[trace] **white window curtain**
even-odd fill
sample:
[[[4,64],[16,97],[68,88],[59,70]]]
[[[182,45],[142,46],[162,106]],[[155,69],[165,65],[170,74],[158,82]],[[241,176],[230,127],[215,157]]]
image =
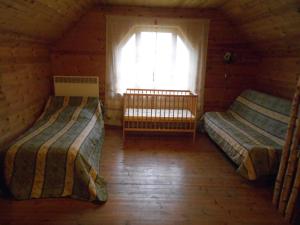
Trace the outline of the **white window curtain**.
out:
[[[188,81],[195,79],[191,75],[189,68],[189,50],[188,43],[184,41],[184,38],[179,29],[162,27],[148,26],[139,26],[134,28],[132,35],[121,48],[120,57],[117,70],[117,82],[116,89],[117,93],[124,93],[128,87],[133,88],[141,88],[179,90],[195,89]]]
[[[146,88],[169,89],[187,89],[199,94],[198,115],[202,115],[206,62],[207,42],[208,28],[209,20],[199,19],[186,19],[164,18],[113,16],[107,16],[106,19],[106,89],[106,97],[105,101],[106,111],[106,123],[114,125],[120,125],[122,118],[122,95],[127,88]]]

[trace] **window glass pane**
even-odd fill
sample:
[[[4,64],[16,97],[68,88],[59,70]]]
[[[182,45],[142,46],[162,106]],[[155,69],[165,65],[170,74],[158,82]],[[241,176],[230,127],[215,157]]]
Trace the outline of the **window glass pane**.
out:
[[[177,36],[176,51],[176,56],[175,67],[174,72],[175,70],[174,77],[174,85],[176,88],[187,89],[188,89],[189,85],[189,80],[190,76],[189,74],[190,66],[189,51],[187,47],[179,36]]]
[[[123,47],[121,55],[121,61],[118,73],[121,74],[121,79],[118,80],[118,85],[124,90],[127,88],[149,88],[172,89],[188,89],[190,64],[189,59],[189,50],[184,42],[176,33],[160,32],[141,32],[133,35]]]
[[[136,75],[136,35],[134,34],[127,42],[123,47],[121,51],[121,54],[120,63],[117,68],[119,68],[117,72],[122,75],[120,75],[118,81],[117,79],[119,89],[125,92],[126,88],[135,86],[137,82]]]
[[[173,54],[175,51],[175,47],[172,38],[173,34],[171,33],[157,33],[156,48],[156,62],[154,74],[155,74],[155,88],[166,88],[166,86],[169,86],[170,80],[173,73],[173,69],[172,68],[174,63],[173,61],[174,59]]]
[[[147,88],[152,88],[153,86],[154,79],[153,75],[154,71],[155,63],[156,54],[155,56],[156,42],[156,33],[154,32],[141,32],[140,37],[140,39],[138,39],[138,48],[137,57],[138,77],[139,83],[142,87]]]

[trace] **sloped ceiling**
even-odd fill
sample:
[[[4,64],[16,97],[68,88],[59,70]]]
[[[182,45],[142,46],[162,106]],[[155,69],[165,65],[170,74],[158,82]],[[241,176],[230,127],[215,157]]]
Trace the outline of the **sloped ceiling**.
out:
[[[216,8],[222,11],[247,39],[255,47],[257,51],[267,55],[272,55],[276,54],[285,55],[299,55],[300,51],[300,0],[196,0],[154,0],[150,1],[138,0],[0,0],[0,33],[8,32],[25,35],[48,42],[54,41],[61,37],[65,31],[81,18],[84,13],[96,4],[144,6],[157,7],[184,7],[204,9],[207,8]]]
[[[103,0],[99,2],[103,3],[101,4],[116,5],[124,5],[137,6],[158,7],[176,7],[195,8],[215,8],[221,6],[224,2],[225,4],[226,0],[147,0],[149,1],[143,0]]]
[[[50,42],[58,38],[74,23],[91,7],[98,1],[94,0],[0,0],[0,33],[3,33],[7,31],[14,33],[19,33],[31,37],[43,40]]]
[[[256,48],[264,54],[271,55],[297,55],[300,57],[300,0],[229,0],[221,8],[221,9],[239,29],[249,41],[253,43]]]

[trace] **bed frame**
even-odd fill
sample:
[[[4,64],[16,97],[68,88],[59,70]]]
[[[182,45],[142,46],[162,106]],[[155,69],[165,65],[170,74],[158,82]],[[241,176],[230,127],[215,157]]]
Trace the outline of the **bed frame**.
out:
[[[125,139],[125,132],[130,131],[140,131],[163,132],[178,132],[193,133],[193,140],[195,140],[196,128],[196,124],[197,100],[198,96],[190,91],[184,90],[168,90],[146,89],[128,89],[124,95],[123,131],[123,135]]]

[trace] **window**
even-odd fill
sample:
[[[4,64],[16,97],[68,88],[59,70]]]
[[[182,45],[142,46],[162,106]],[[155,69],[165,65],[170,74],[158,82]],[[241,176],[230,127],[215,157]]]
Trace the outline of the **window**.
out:
[[[179,89],[189,90],[198,94],[199,108],[199,116],[202,112],[204,93],[204,84],[206,65],[206,58],[209,22],[209,20],[200,19],[166,18],[154,17],[106,15],[106,58],[105,93],[106,123],[114,125],[118,125],[122,124],[123,106],[123,95],[127,88]]]
[[[128,88],[144,88],[167,89],[189,89],[189,77],[190,70],[189,49],[180,36],[175,32],[140,31],[132,33],[132,35],[128,40],[121,48],[120,62],[118,72],[120,74],[118,83],[119,85],[119,90],[125,91]]]

